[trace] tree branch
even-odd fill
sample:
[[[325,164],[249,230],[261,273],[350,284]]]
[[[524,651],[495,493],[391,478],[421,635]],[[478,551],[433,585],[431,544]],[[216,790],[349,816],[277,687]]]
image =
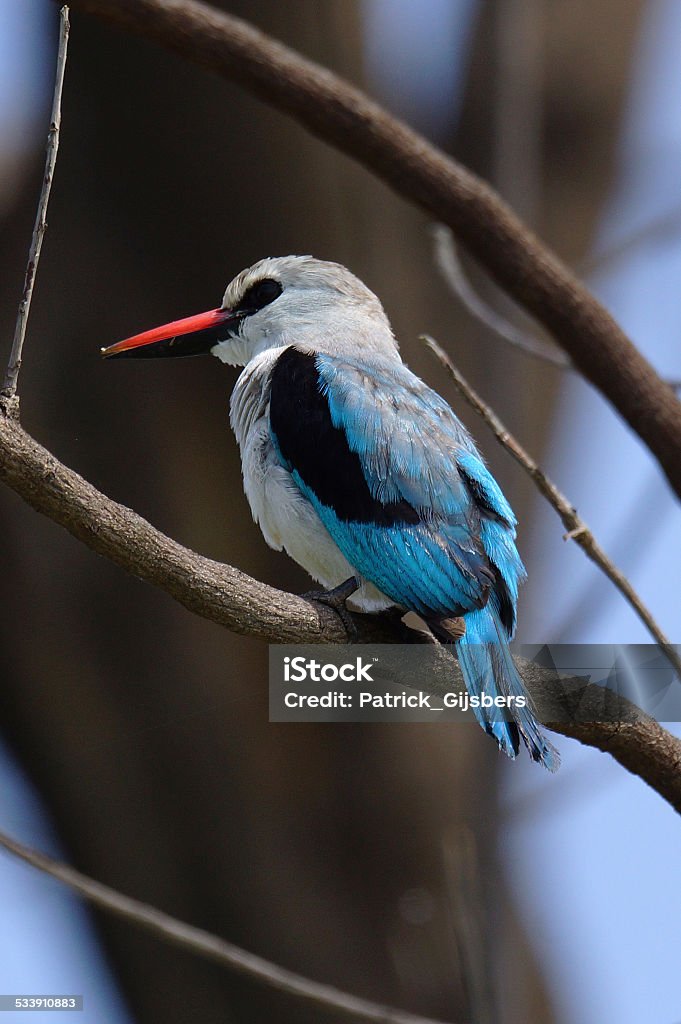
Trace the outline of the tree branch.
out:
[[[523,224],[490,187],[346,82],[242,21],[194,0],[74,0],[72,7],[88,11],[157,42],[243,86],[271,105],[295,118],[316,135],[358,160],[397,192],[451,228],[461,243],[510,296],[545,326],[581,373],[609,400],[655,455],[677,493],[681,496],[681,403],[599,302]]]
[[[113,501],[59,461],[21,428],[16,416],[17,399],[0,407],[0,478],[32,507],[63,527],[92,550],[167,593],[190,611],[240,634],[250,635],[272,643],[347,643],[350,639],[336,613],[327,607],[265,585],[234,568],[196,554],[161,533],[133,511]],[[628,709],[626,723],[603,721],[604,690],[581,679],[557,681],[555,672],[518,659],[520,672],[543,721],[555,730],[610,753],[631,772],[638,775],[681,813],[681,742],[632,706]],[[397,613],[353,616],[361,643],[419,643],[426,639],[422,634],[406,627]],[[441,648],[433,678],[418,684],[420,688],[439,695],[463,684],[458,663]],[[578,694],[579,722],[572,721],[571,703],[575,688]],[[404,684],[413,686],[415,681],[404,678]]]
[[[223,965],[278,990],[297,997],[324,1009],[332,1009],[344,1016],[386,1024],[444,1024],[434,1020],[375,1003],[342,991],[332,986],[313,981],[250,952],[206,931],[183,922],[145,903],[127,896],[42,853],[26,846],[0,831],[0,847],[24,862],[65,884],[96,906],[134,923],[165,941]]]
[[[46,217],[59,144],[59,135],[61,120],[61,103],[70,28],[68,6],[63,6],[60,13],[60,31],[51,116],[47,142],[46,163],[42,186],[29,253],[22,298],[19,307],[12,346],[6,374],[0,395],[6,398],[12,398],[16,392],[17,383],[36,273],[40,257],[44,235],[47,227]]]

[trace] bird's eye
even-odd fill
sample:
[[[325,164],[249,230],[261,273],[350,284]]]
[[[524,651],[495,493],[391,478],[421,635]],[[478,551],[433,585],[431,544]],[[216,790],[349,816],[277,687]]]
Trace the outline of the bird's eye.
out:
[[[274,301],[283,291],[281,283],[273,279],[264,279],[252,285],[244,295],[241,305],[243,309],[249,312],[255,312]]]

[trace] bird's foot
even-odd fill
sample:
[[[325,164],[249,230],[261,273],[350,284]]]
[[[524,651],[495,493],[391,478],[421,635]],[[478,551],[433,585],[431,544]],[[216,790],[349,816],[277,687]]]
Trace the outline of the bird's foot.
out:
[[[346,606],[346,602],[359,588],[360,584],[357,577],[353,576],[331,590],[316,590],[307,592],[301,595],[304,599],[315,601],[333,609],[339,617],[347,633],[351,643],[356,643],[358,639],[358,632],[351,613]]]

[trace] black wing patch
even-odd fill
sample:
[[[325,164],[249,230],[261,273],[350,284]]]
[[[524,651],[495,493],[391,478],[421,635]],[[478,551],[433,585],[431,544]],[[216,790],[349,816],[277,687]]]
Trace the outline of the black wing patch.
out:
[[[472,476],[460,464],[458,465],[459,473],[480,513],[485,517],[505,524],[510,525],[507,519],[495,509],[488,496],[482,484]]]
[[[490,562],[491,566],[494,571],[494,584],[493,589],[494,597],[498,608],[500,621],[510,636],[513,632],[515,627],[516,614],[515,607],[508,588],[507,584],[498,568],[494,563]]]
[[[504,578],[498,567],[490,559],[490,564],[494,573],[494,585],[493,589],[501,623],[511,636],[515,627],[516,611],[508,587]],[[484,518],[490,519],[510,527],[508,520],[495,509],[481,483],[469,474],[459,465],[459,472],[480,515]]]
[[[322,392],[314,355],[288,347],[279,358],[272,373],[270,404],[270,427],[274,441],[287,467],[295,471],[321,502],[334,511],[340,520],[375,523],[380,525],[413,524],[421,521],[418,512],[406,501],[383,503],[373,496],[366,481],[359,456],[350,449],[344,431],[333,425],[327,399]]]

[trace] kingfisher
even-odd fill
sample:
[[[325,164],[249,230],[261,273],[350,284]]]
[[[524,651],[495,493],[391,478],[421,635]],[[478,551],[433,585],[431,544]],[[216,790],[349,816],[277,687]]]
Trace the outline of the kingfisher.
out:
[[[517,519],[469,434],[447,403],[404,364],[389,321],[377,296],[343,265],[306,256],[267,257],[239,273],[229,284],[220,307],[137,334],[102,350],[104,358],[187,356],[211,353],[224,363],[243,368],[231,395],[230,421],[240,449],[244,488],[255,521],[272,549],[284,550],[325,589],[314,596],[335,607],[347,622],[346,599],[357,611],[376,612],[393,607],[418,614],[438,641],[455,649],[470,697],[510,698],[511,720],[503,720],[497,706],[474,708],[479,722],[506,755],[515,759],[522,739],[532,759],[555,772],[560,755],[540,730],[532,703],[508,648],[515,630],[518,589],[526,574],[515,543]],[[464,620],[463,636],[453,621]]]

